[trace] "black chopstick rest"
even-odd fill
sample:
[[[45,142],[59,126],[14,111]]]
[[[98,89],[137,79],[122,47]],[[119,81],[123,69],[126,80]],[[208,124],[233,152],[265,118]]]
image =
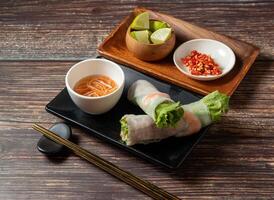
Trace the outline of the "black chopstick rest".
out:
[[[42,136],[38,142],[37,145],[37,149],[41,152],[47,154],[53,154],[57,153],[61,151],[63,147],[63,145],[58,144],[44,136]],[[57,123],[53,125],[49,130],[55,133],[61,137],[67,139],[69,139],[71,136],[71,129],[67,124],[63,123]]]

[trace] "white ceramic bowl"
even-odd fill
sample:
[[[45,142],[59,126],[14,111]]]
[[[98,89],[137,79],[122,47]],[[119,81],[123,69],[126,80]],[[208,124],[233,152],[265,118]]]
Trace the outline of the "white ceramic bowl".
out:
[[[205,81],[212,80],[219,78],[225,75],[231,71],[234,66],[235,62],[235,55],[231,49],[226,45],[225,44],[215,40],[207,39],[195,39],[186,42],[180,45],[175,51],[173,56],[173,60],[176,66],[181,72],[190,77],[197,80],[201,80]],[[188,67],[183,64],[181,60],[183,58],[187,56],[191,53],[192,50],[197,50],[197,51],[211,56],[214,60],[220,66],[222,70],[222,74],[218,75],[192,75],[188,69]]]
[[[115,106],[115,105],[119,100],[123,91],[125,79],[124,73],[120,67],[120,66],[115,63],[108,60],[102,59],[88,59],[83,61],[82,61],[73,65],[67,73],[65,79],[66,86],[69,94],[74,103],[82,110],[87,113],[94,114],[100,114],[104,113],[108,111]],[[117,83],[118,88],[111,93],[107,95],[99,97],[89,97],[78,94],[73,89],[76,83],[81,79],[91,75],[104,75],[109,77]]]

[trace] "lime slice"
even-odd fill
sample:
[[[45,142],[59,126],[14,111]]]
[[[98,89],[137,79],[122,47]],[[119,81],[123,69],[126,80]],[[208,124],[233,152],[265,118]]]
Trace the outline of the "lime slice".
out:
[[[148,44],[150,43],[149,38],[149,37],[151,34],[151,32],[147,30],[142,30],[144,31],[134,31],[130,33],[133,38],[140,42]]]
[[[137,31],[132,31],[134,32],[130,32],[130,35],[135,39],[136,39],[135,32]]]
[[[148,12],[144,12],[142,13],[137,16],[136,16],[131,25],[131,28],[137,30],[145,30],[149,29],[149,14]]]
[[[153,32],[150,38],[153,43],[156,44],[161,44],[168,40],[171,36],[171,28],[162,28],[160,29],[156,30],[158,31]]]
[[[168,27],[167,23],[161,21],[151,20],[150,23],[150,30],[153,32],[159,29],[164,28],[168,28]]]

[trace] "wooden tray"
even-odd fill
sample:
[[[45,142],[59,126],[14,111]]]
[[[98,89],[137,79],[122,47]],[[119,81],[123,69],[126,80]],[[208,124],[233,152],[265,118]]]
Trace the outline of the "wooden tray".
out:
[[[98,49],[99,54],[118,63],[123,64],[142,72],[179,86],[201,94],[207,94],[213,91],[218,90],[231,96],[248,71],[255,60],[259,53],[259,48],[245,42],[231,38],[227,36],[216,33],[168,15],[156,12],[143,8],[138,7],[117,26],[103,42]],[[219,79],[212,81],[197,81],[189,78],[180,72],[174,65],[172,57],[173,52],[166,58],[160,61],[154,62],[148,62],[137,59],[139,58],[134,57],[132,53],[128,51],[125,42],[125,38],[127,29],[136,15],[147,10],[152,18],[162,20],[170,24],[174,30],[176,35],[176,46],[188,40],[200,38],[214,39],[222,42],[229,46],[234,52],[236,56],[236,63],[233,70],[225,76]]]

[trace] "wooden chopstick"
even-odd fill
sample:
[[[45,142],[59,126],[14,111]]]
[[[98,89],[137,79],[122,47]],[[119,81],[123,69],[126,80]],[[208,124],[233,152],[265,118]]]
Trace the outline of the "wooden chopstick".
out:
[[[88,161],[98,167],[119,179],[146,194],[154,199],[162,199],[179,200],[179,198],[175,196],[147,181],[141,179],[131,173],[124,170],[123,170],[117,166],[108,161],[107,161],[96,155],[71,142],[68,140],[63,138],[56,134],[37,124],[33,124],[33,128],[55,142],[61,144],[65,146],[71,150],[77,155]]]

